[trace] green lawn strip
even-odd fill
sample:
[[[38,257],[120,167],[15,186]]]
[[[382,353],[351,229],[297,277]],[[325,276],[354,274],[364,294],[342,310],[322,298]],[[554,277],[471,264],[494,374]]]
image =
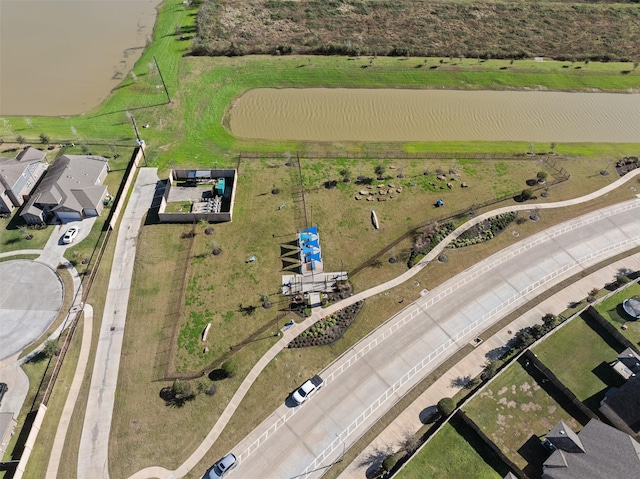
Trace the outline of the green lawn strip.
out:
[[[621,386],[622,382],[619,376],[610,368],[609,364],[621,352],[614,349],[596,332],[603,328],[581,316],[575,318],[568,324],[541,343],[533,351],[546,366],[582,401],[596,413],[601,400],[608,389]]]
[[[28,249],[42,249],[45,245],[53,229],[51,225],[43,229],[37,229],[27,228],[22,218],[18,216],[19,210],[15,210],[10,218],[4,218],[0,219],[0,251],[7,252]],[[31,235],[32,239],[27,239],[27,235]]]
[[[559,420],[563,420],[576,432],[581,429],[580,424],[551,397],[540,386],[523,368],[518,362],[511,364],[500,376],[465,406],[465,411],[493,442],[498,445],[506,456],[522,469],[539,469],[546,456],[538,438],[545,435]]]
[[[60,419],[74,375],[82,341],[82,324],[79,324],[66,355],[61,369],[57,377],[52,395],[47,405],[47,412],[42,424],[25,473],[25,477],[45,477],[53,443]]]
[[[620,292],[595,306],[596,310],[607,320],[620,331],[619,332],[636,345],[640,345],[640,321],[634,320],[627,315],[622,308],[622,302],[626,299],[640,295],[640,285],[636,283],[625,290]],[[622,330],[621,325],[626,325],[628,329]]]
[[[6,257],[0,258],[0,262],[3,262],[17,260],[32,260],[36,259],[41,255],[35,254],[17,254],[17,255]]]
[[[499,473],[486,462],[485,457],[500,461],[486,444],[479,439],[476,434],[461,422],[454,427],[451,423],[455,419],[451,419],[417,454],[412,457],[410,462],[395,476],[399,479],[421,479],[451,477],[463,477],[471,479],[497,479],[503,477],[509,469]]]

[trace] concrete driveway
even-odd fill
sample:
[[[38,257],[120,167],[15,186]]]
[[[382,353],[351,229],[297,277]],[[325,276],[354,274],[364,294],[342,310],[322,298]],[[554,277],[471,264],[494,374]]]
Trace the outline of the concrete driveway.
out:
[[[277,411],[233,449],[240,463],[230,476],[242,478],[256,477],[301,478],[320,477],[325,467],[340,456],[344,446],[348,447],[397,400],[445,359],[489,326],[553,285],[600,261],[640,245],[640,200],[633,200],[576,219],[554,227],[521,242],[477,264],[423,296],[335,362],[321,374],[327,384],[308,402],[297,408],[291,408],[283,404]]]

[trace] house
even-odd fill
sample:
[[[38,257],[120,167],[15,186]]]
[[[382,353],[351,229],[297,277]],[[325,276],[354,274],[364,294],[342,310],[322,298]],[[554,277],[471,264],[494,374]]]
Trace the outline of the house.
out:
[[[636,436],[640,434],[640,376],[633,376],[626,381],[620,388],[613,388],[609,390],[601,402],[600,411],[612,425],[630,435]]]
[[[62,222],[78,220],[99,215],[104,207],[103,200],[108,193],[107,187],[102,184],[109,170],[107,158],[97,156],[72,155],[65,155],[57,158],[23,208],[21,215],[27,224],[35,224],[43,222]]]
[[[17,207],[23,206],[22,205],[46,170],[48,166],[46,159],[46,153],[33,147],[28,146],[14,158],[0,158],[0,213],[10,213]]]
[[[627,479],[640,477],[640,444],[627,434],[597,420],[593,418],[577,435],[562,420],[547,434],[546,438],[555,448],[551,455],[543,464],[543,470],[542,479]]]

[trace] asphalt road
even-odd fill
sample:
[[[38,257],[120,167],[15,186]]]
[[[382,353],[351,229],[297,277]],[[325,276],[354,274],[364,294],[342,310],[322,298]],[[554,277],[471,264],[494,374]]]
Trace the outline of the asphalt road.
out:
[[[563,223],[525,240],[475,265],[417,300],[368,339],[359,344],[321,374],[327,384],[306,403],[296,409],[285,404],[232,450],[239,458],[239,465],[228,477],[247,478],[267,477],[271,478],[320,477],[326,466],[338,459],[344,447],[348,447],[398,399],[451,354],[470,341],[482,331],[544,290],[594,264],[640,244],[640,200],[634,200]]]

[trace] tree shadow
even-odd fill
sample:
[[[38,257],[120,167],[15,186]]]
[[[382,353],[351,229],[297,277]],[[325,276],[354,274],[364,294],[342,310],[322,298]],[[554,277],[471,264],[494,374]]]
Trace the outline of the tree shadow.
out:
[[[391,446],[387,445],[382,447],[377,446],[361,455],[358,461],[358,467],[368,467],[365,474],[367,478],[377,477],[378,472],[384,459],[394,451]]]
[[[186,403],[195,400],[196,395],[192,393],[179,395],[175,394],[170,386],[168,386],[161,389],[159,396],[164,400],[167,407],[182,408]]]
[[[238,312],[239,312],[244,316],[250,316],[254,314],[256,310],[256,306],[252,305],[243,306],[241,303],[239,306]]]
[[[451,386],[457,388],[464,388],[471,380],[471,376],[469,375],[465,375],[467,376],[460,376],[455,378],[451,380]]]
[[[209,374],[208,377],[211,381],[220,381],[228,378],[226,371],[220,368],[212,370]]]
[[[426,425],[429,424],[433,424],[438,419],[440,415],[438,411],[437,406],[433,405],[423,409],[419,414],[419,419],[421,423]]]

